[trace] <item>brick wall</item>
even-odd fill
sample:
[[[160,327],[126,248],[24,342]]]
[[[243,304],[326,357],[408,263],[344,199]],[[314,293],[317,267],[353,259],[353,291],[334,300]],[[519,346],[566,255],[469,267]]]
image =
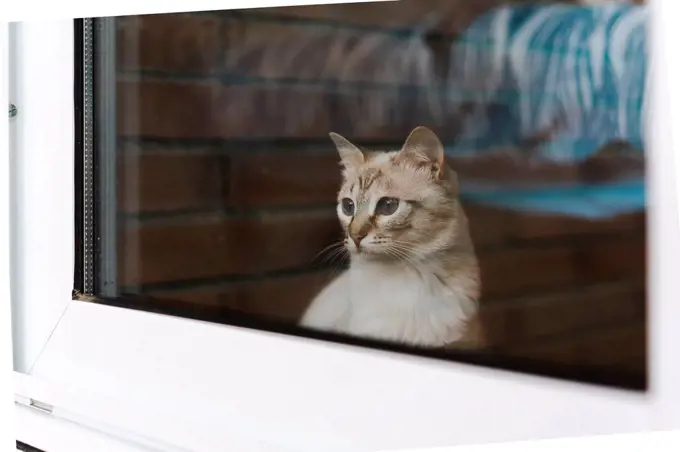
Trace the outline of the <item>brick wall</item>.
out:
[[[314,55],[331,44],[305,47],[306,64],[283,66],[262,64],[262,57],[242,49],[266,38],[270,43],[308,41],[320,28],[299,25],[297,21],[357,27],[353,33],[375,33],[376,27],[390,31],[413,25],[432,9],[455,2],[430,0],[367,5],[318,6],[119,18],[118,25],[118,134],[120,219],[118,277],[122,292],[151,295],[162,303],[177,300],[195,305],[197,309],[234,310],[286,321],[295,321],[316,292],[341,265],[318,254],[340,236],[333,205],[339,182],[336,153],[326,135],[334,129],[363,144],[399,145],[413,125],[429,124],[447,140],[455,138],[457,111],[445,111],[435,119],[417,99],[420,95],[376,94],[376,85],[391,85],[395,80],[374,78],[384,73],[363,69],[372,79],[361,80],[361,72],[339,76],[342,65],[327,70],[337,86],[347,84],[354,89],[332,91],[326,83],[315,89],[300,89],[299,78],[315,78],[323,68],[314,67]],[[637,213],[597,222],[491,208],[466,204],[482,268],[483,288],[483,315],[493,348],[510,355],[588,366],[618,366],[623,371],[643,373],[645,361],[645,214]],[[574,180],[580,177],[578,169],[560,167],[535,170],[501,161],[475,163],[451,161],[462,177],[525,180]],[[447,14],[435,28],[450,40],[475,16],[496,1],[461,2],[454,14]],[[361,113],[370,106],[361,99],[404,102],[403,113],[368,125]]]

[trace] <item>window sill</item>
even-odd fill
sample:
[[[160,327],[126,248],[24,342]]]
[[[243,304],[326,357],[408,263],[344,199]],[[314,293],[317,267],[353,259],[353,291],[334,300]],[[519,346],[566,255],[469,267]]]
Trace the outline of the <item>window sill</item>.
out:
[[[142,448],[63,419],[56,418],[32,408],[27,407],[19,404],[15,404],[15,412],[17,429],[16,436],[17,440],[23,442],[43,451],[56,452],[74,452],[78,450],[88,450],[100,452],[148,452],[148,449]]]
[[[115,437],[170,450],[217,450],[226,447],[236,450],[310,450],[346,450],[430,447],[641,431],[650,428],[650,417],[657,401],[653,394],[643,394],[478,367],[316,341],[72,300],[30,375],[16,374],[16,394],[54,406],[53,415],[102,429]]]

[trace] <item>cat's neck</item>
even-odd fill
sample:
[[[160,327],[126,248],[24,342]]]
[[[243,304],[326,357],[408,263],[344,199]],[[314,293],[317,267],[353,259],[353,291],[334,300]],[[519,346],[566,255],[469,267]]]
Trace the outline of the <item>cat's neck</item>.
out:
[[[432,253],[426,257],[413,257],[399,259],[395,258],[378,257],[362,255],[356,255],[351,258],[350,263],[350,270],[357,272],[375,272],[380,273],[409,272],[422,273],[420,272],[433,273],[439,273],[444,270],[446,261],[451,252],[447,250],[442,252]]]

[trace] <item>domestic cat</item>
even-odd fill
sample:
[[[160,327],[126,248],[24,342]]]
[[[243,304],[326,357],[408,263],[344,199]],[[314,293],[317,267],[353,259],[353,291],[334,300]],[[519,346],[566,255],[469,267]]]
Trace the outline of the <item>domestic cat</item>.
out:
[[[480,288],[480,276],[477,258],[469,232],[468,221],[458,197],[457,175],[445,162],[442,143],[433,131],[422,125],[412,130],[400,151],[378,152],[362,150],[340,135],[330,134],[340,156],[343,180],[338,196],[337,214],[344,233],[344,246],[350,256],[350,266],[319,293],[304,313],[300,323],[304,327],[420,347],[481,346],[483,336],[477,317]]]

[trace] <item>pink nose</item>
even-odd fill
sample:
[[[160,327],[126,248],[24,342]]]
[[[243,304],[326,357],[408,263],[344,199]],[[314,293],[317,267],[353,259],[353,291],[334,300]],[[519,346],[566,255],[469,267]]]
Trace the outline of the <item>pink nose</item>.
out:
[[[359,234],[361,235],[357,235],[352,238],[357,248],[360,248],[360,243],[366,236],[366,234]]]

